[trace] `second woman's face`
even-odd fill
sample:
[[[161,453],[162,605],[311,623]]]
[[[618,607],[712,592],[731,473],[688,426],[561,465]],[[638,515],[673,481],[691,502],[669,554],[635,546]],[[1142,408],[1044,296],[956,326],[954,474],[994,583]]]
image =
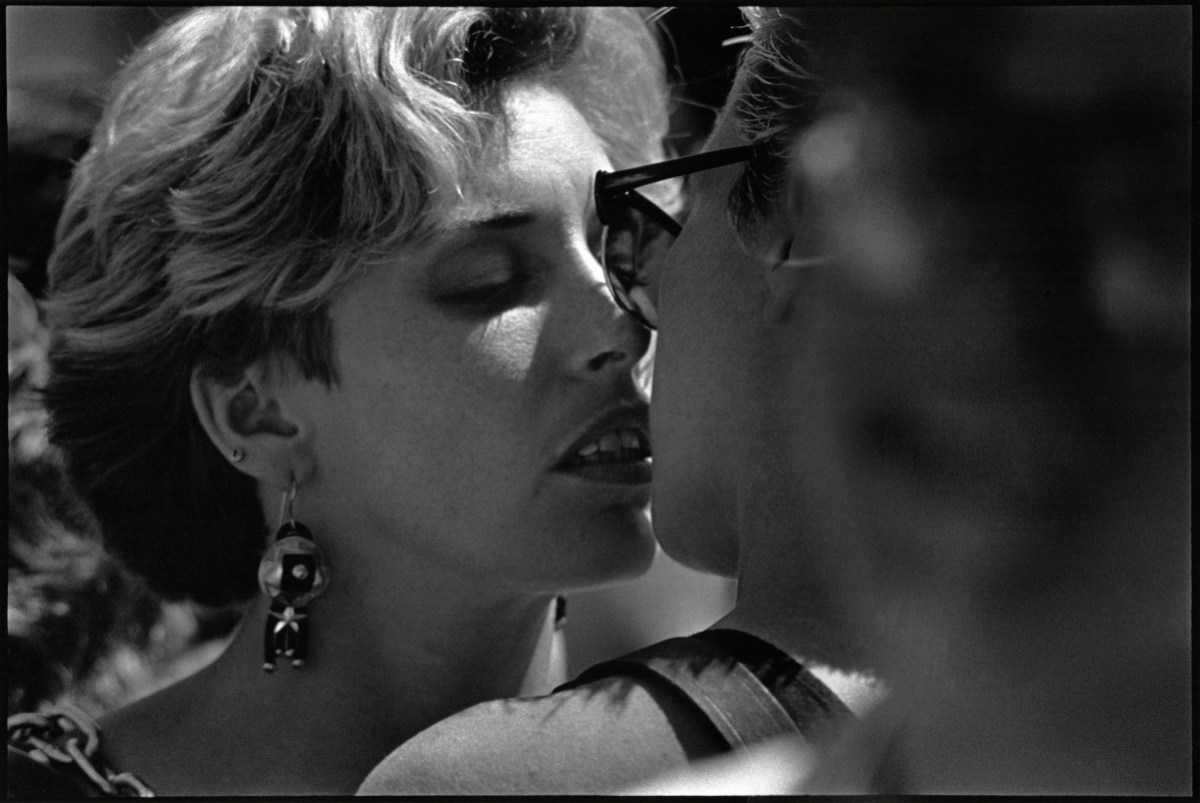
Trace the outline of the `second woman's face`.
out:
[[[633,375],[650,338],[612,303],[596,254],[600,230],[590,194],[595,171],[610,167],[600,142],[566,98],[542,86],[513,88],[505,103],[512,122],[506,156],[473,185],[446,228],[433,242],[363,275],[334,304],[331,312],[340,385],[309,395],[309,429],[323,516],[385,561],[384,548],[398,560],[420,560],[450,571],[535,590],[582,586],[633,576],[648,567],[654,548],[648,521],[649,479],[646,397]]]

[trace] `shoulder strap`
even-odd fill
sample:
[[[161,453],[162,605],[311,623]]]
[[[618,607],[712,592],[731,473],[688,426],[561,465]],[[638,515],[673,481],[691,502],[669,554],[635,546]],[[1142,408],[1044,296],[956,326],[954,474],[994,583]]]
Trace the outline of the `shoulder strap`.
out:
[[[855,718],[850,709],[828,686],[792,657],[770,643],[747,632],[729,629],[711,629],[695,634],[695,637],[718,645],[750,670],[781,704],[804,737],[810,741],[822,741],[830,737],[841,724]]]
[[[757,675],[753,667],[762,663],[753,656],[747,656],[749,665],[727,649],[721,638],[680,637],[666,640],[618,658],[595,665],[558,690],[568,689],[614,675],[626,675],[666,683],[691,701],[711,722],[732,749],[778,735],[812,732],[812,728],[802,726]],[[804,675],[812,676],[790,658],[775,651]],[[806,709],[804,714],[812,716],[816,711]],[[811,678],[813,683],[823,687],[816,678]]]

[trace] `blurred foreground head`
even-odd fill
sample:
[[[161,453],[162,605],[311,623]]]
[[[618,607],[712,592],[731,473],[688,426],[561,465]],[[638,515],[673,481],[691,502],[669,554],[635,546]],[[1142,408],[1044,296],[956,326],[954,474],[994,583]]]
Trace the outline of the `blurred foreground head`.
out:
[[[804,284],[790,313],[799,346],[795,384],[801,425],[795,451],[815,471],[845,478],[811,500],[834,523],[853,526],[864,544],[871,594],[913,598],[973,593],[976,615],[1021,616],[1017,601],[1044,609],[1047,595],[1072,594],[1178,609],[1187,579],[1187,462],[1190,295],[1189,31],[1179,9],[1071,8],[1006,10],[819,10],[803,16],[824,78],[817,119],[796,141],[791,203],[798,220],[792,251]]]
[[[692,213],[656,279],[659,327],[654,411],[656,532],[667,551],[693,565],[739,572],[739,608],[779,576],[801,611],[838,611],[845,634],[868,645],[868,660],[892,682],[913,738],[901,738],[911,775],[871,791],[1160,792],[1186,789],[1190,769],[1190,494],[1189,487],[1190,259],[1190,14],[1180,7],[1062,8],[835,8],[751,10],[752,41],[708,150],[755,143],[766,156],[694,176]],[[871,786],[869,760],[844,777]]]
[[[815,118],[796,138],[787,204],[796,226],[785,273],[792,292],[784,318],[794,337],[792,442],[810,528],[839,535],[849,602],[879,626],[876,640],[897,681],[934,696],[953,693],[928,683],[930,664],[973,679],[943,736],[963,736],[957,752],[928,746],[931,760],[952,766],[944,777],[924,775],[928,790],[1165,792],[1185,789],[1189,772],[1190,536],[1189,446],[1190,300],[1190,15],[1183,8],[1008,8],[1004,9],[822,9],[804,11],[798,27],[822,81],[805,95]],[[991,762],[972,728],[1024,745]],[[986,701],[993,675],[1020,683],[1019,700]]]

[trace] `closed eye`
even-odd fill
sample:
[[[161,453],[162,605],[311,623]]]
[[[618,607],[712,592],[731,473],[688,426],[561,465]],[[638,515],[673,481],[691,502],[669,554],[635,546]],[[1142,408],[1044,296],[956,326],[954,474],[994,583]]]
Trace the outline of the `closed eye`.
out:
[[[452,312],[471,316],[488,317],[526,303],[531,299],[536,283],[533,276],[527,273],[520,273],[500,282],[471,287],[438,295],[435,300],[438,305]]]
[[[438,306],[454,314],[476,317],[488,317],[526,302],[534,291],[537,277],[521,259],[520,250],[511,244],[490,239],[487,243],[476,243],[455,253],[441,262],[435,271],[431,299]]]

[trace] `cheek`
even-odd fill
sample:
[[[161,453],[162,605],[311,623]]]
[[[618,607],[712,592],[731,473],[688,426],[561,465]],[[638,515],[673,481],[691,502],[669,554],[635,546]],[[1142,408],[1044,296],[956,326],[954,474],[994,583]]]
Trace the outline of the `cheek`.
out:
[[[539,356],[544,319],[540,306],[511,309],[480,325],[459,341],[447,358],[423,367],[425,391],[413,414],[420,417],[427,431],[424,460],[426,466],[438,466],[439,482],[444,488],[457,488],[455,504],[471,509],[470,498],[495,507],[496,477],[519,478],[514,468],[527,452],[537,411],[551,401],[553,389],[540,379],[548,374],[539,368],[543,358]],[[489,484],[468,478],[493,478]]]
[[[353,464],[366,458],[378,465],[387,465],[396,477],[439,472],[438,466],[453,466],[456,461],[480,459],[480,442],[493,442],[514,425],[512,420],[529,394],[525,392],[534,369],[543,315],[537,306],[509,310],[469,330],[435,320],[431,315],[408,321],[408,325],[358,331],[369,324],[364,319],[347,325],[339,360],[345,382],[331,403],[331,432],[324,447],[340,452],[339,442],[352,452],[344,458]],[[482,450],[482,454],[493,454],[497,450]]]
[[[655,362],[655,404],[661,408],[657,420],[678,430],[682,438],[690,441],[687,432],[699,424],[698,417],[722,416],[730,406],[737,411],[736,399],[727,398],[745,383],[745,341],[760,313],[755,300],[760,298],[754,272],[756,267],[738,245],[721,203],[699,202],[693,210],[662,271],[659,288],[660,329]]]
[[[698,204],[691,214],[683,231],[671,250],[660,276],[657,291],[660,314],[664,321],[660,328],[664,339],[677,339],[680,331],[688,338],[706,338],[714,326],[726,325],[727,317],[721,310],[731,299],[729,293],[738,289],[730,283],[731,269],[739,251],[733,238],[733,232],[725,217],[713,203]]]
[[[478,372],[481,379],[516,383],[524,381],[532,371],[542,329],[542,311],[537,307],[521,307],[503,313],[473,332],[466,342],[464,360],[471,369]]]

